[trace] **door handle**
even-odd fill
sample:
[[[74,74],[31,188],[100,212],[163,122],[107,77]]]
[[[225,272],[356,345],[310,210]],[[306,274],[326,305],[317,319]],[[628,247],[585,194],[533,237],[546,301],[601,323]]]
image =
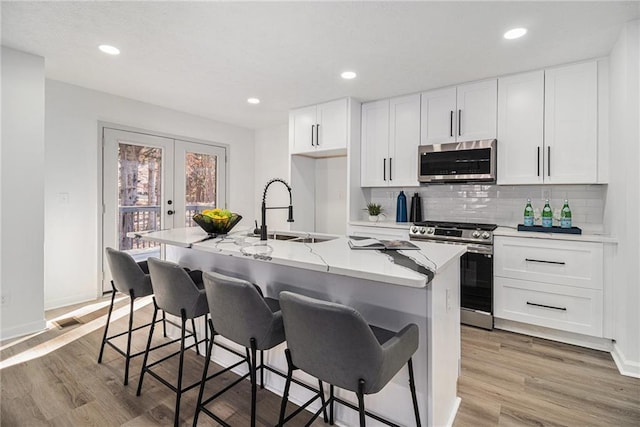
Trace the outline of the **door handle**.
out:
[[[311,145],[314,146],[314,131],[315,125],[312,125],[311,134]]]
[[[461,136],[461,109],[459,109],[458,112],[458,135]]]
[[[525,258],[525,261],[528,262],[533,262],[550,264],[563,265],[567,264],[565,262],[557,261],[553,261],[541,260]]]
[[[539,178],[540,174],[540,146],[538,146],[537,149],[537,175]]]
[[[452,109],[450,112],[450,137],[453,137],[453,120],[454,112]]]
[[[383,159],[383,180],[386,181],[386,159],[387,158]]]
[[[548,175],[550,178],[551,174],[551,170],[550,153],[550,146],[548,146],[547,161],[548,171]]]
[[[319,146],[319,130],[320,124],[316,124],[316,146]]]
[[[565,307],[558,307],[547,305],[542,304],[534,303],[527,301],[526,304],[529,305],[539,307],[546,308],[563,311],[565,311],[568,309]]]
[[[392,158],[389,158],[389,179],[391,182],[392,178]]]

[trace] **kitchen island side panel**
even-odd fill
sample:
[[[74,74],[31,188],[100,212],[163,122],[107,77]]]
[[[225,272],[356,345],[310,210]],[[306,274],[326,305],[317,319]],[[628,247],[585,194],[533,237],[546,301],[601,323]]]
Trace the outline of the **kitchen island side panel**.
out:
[[[459,298],[459,262],[452,262],[438,272],[432,282],[423,288],[406,287],[335,274],[281,265],[251,257],[235,256],[167,245],[167,259],[178,262],[182,265],[207,271],[214,271],[248,280],[260,286],[266,296],[277,297],[280,292],[286,290],[351,306],[358,310],[370,324],[397,331],[409,323],[416,323],[420,329],[419,348],[413,358],[420,413],[423,425],[436,426],[451,425],[459,403],[456,393],[460,354]],[[382,415],[402,425],[415,425],[408,381],[408,373],[405,366],[380,393],[366,396],[367,410]],[[265,353],[265,362],[286,373],[284,344]],[[357,412],[336,405],[336,419],[339,425],[358,425]],[[281,395],[284,388],[284,380],[275,375],[265,374],[266,388]],[[292,387],[290,400],[297,404],[303,403],[312,395],[301,387]],[[232,363],[233,359],[223,350],[215,348],[212,359],[223,366]],[[355,394],[336,389],[336,395],[357,405]],[[297,370],[296,376],[311,385],[317,385],[317,380]],[[368,426],[383,425],[368,418]],[[311,405],[311,410],[317,409],[320,405]]]

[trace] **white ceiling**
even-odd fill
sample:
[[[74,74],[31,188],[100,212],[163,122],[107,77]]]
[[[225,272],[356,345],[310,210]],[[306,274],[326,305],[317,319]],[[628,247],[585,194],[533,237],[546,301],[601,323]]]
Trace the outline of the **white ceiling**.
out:
[[[2,2],[2,45],[45,57],[46,75],[50,78],[250,128],[259,128],[286,123],[288,109],[347,96],[366,101],[589,58],[608,55],[624,23],[640,17],[640,2],[563,2],[227,2]],[[526,26],[530,32],[520,40],[506,41],[501,34],[515,26]],[[116,57],[105,55],[96,48],[104,42],[120,47],[122,54]],[[344,82],[338,75],[346,69],[357,71],[358,79]],[[248,97],[259,97],[263,102],[256,106],[245,103]]]

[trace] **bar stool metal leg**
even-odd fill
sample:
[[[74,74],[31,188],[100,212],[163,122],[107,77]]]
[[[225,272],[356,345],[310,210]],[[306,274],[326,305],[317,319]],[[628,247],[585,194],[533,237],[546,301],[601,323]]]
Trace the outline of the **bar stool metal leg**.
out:
[[[197,344],[198,340],[197,336],[196,331],[195,319],[193,317],[191,320],[193,335],[194,341],[196,344],[195,348],[196,350],[197,355],[201,355],[199,348],[199,347]]]
[[[415,384],[412,360],[410,357],[407,364],[408,365],[409,377],[409,382],[412,398],[417,427],[421,427],[420,415],[419,412]]]
[[[152,320],[149,334],[145,351],[143,358],[141,374],[140,375],[139,382],[136,394],[138,396],[140,396],[146,367],[150,348],[155,327],[155,322],[157,314],[157,305],[154,296],[153,300],[154,306],[154,312]]]
[[[124,385],[128,385],[129,368],[131,357],[131,343],[133,323],[134,309],[134,292],[132,288],[130,291],[130,306],[128,328],[128,335],[126,352],[125,359]]]
[[[251,427],[255,427],[256,421],[256,405],[257,383],[257,353],[256,346],[257,346],[255,338],[250,338],[251,350],[251,362],[250,360],[251,368],[250,374],[251,384]]]
[[[115,299],[116,291],[113,281],[111,281],[112,291],[111,301],[108,312],[105,328],[102,341],[100,352],[99,351],[98,363],[101,363],[104,351],[104,348],[106,344],[109,325]]]
[[[365,418],[364,395],[364,385],[365,383],[363,379],[358,380],[358,386],[357,397],[358,401],[359,415],[360,427],[365,427]]]
[[[207,341],[207,346],[205,362],[203,370],[203,373],[199,390],[198,398],[193,423],[193,427],[196,427],[200,411],[205,387],[206,383],[208,370],[212,353],[213,343],[214,345],[214,335],[213,322],[209,319],[207,324],[205,324],[205,331],[211,329],[211,339]]]
[[[179,427],[179,417],[182,388],[183,365],[184,361],[185,339],[186,324],[187,320],[185,310],[181,308],[181,339],[180,344],[179,363],[177,384],[176,391],[177,396],[176,399],[175,410],[174,423],[174,427]]]
[[[293,365],[291,362],[291,358],[289,350],[285,348],[285,354],[287,361],[288,366],[286,379],[285,386],[282,398],[280,414],[279,418],[278,427],[282,427],[284,424],[286,409],[291,382],[292,381]]]
[[[330,396],[330,409],[329,407],[330,412],[329,419],[329,424],[334,426],[334,385],[330,383],[330,392],[329,390]]]

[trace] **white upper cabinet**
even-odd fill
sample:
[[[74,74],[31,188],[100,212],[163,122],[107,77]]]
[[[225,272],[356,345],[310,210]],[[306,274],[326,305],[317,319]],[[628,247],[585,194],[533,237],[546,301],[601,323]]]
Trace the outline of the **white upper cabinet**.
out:
[[[544,98],[544,70],[521,74],[498,79],[498,109],[497,180],[498,184],[531,184],[543,182],[542,159],[543,154]]]
[[[597,139],[597,63],[595,61],[550,69],[545,71],[545,155],[544,180],[548,183],[558,184],[597,183],[597,158],[598,154]]]
[[[421,101],[422,105],[421,144],[426,145],[451,142],[456,142],[456,136],[455,130],[456,124],[456,87],[424,92]]]
[[[497,80],[489,80],[466,84],[451,88],[441,89],[422,93],[421,132],[421,144],[425,145],[496,138],[497,106]]]
[[[420,94],[400,97],[367,103],[362,105],[361,161],[361,186],[366,187],[394,186],[402,187],[419,185],[417,178],[418,146],[420,142]]]
[[[596,183],[598,178],[597,103],[597,62],[584,63],[500,78],[498,92],[498,184],[579,184]]]
[[[387,176],[387,161],[389,150],[388,144],[389,138],[389,99],[371,102],[362,104],[361,156],[361,186],[386,186]]]
[[[291,110],[289,116],[289,128],[290,154],[303,154],[315,157],[346,154],[348,135],[348,99],[337,100],[312,106]]]

